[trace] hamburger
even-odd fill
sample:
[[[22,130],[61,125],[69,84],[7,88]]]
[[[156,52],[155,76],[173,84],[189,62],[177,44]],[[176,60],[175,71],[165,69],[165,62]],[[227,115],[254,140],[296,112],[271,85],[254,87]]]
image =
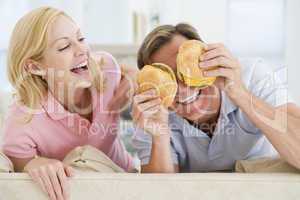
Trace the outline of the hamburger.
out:
[[[201,42],[197,40],[189,40],[185,42],[179,47],[179,49],[176,62],[177,64],[177,78],[182,81],[182,82],[188,86],[198,87],[200,88],[204,88],[213,84],[216,79],[215,77],[204,77],[201,69],[199,66],[200,56],[205,52],[204,47],[204,43]]]
[[[144,66],[141,71],[140,70],[137,77],[138,89],[138,93],[140,93],[150,89],[155,89],[157,93],[160,97],[162,101],[162,104],[167,108],[171,106],[173,102],[177,92],[177,84],[176,77],[172,69],[167,65],[160,63],[152,63],[154,64]]]

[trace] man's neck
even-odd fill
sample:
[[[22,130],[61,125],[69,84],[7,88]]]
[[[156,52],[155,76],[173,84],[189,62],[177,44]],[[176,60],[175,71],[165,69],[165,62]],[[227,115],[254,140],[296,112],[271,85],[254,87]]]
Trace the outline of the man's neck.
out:
[[[216,125],[218,121],[219,115],[220,112],[217,112],[217,113],[211,116],[206,120],[196,121],[189,121],[190,124],[199,129],[205,133],[209,136],[212,136],[214,132]]]

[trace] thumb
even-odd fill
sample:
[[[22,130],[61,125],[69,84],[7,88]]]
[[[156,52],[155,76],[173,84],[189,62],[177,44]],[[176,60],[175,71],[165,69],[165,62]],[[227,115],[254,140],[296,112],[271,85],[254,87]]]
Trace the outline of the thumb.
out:
[[[226,89],[225,86],[226,88],[225,83],[225,78],[221,77],[217,77],[217,78],[214,84],[216,87],[222,90]]]
[[[76,174],[75,173],[74,169],[70,166],[63,164],[64,170],[66,174],[67,177],[72,177]]]

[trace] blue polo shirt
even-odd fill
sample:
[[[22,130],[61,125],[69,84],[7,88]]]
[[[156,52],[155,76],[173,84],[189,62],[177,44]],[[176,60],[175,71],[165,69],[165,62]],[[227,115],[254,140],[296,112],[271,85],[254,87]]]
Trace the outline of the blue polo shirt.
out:
[[[178,165],[181,172],[203,172],[223,170],[233,170],[236,160],[242,160],[263,157],[274,157],[278,155],[276,151],[259,129],[254,126],[240,108],[238,108],[222,91],[221,96],[221,105],[219,118],[212,137],[210,137],[205,133],[191,124],[186,120],[173,112],[169,114],[169,126],[171,130],[171,139],[170,144],[173,163]],[[283,77],[278,77],[283,75],[286,70],[280,69],[276,71],[270,69],[261,59],[255,60],[245,59],[240,61],[242,65],[242,78],[245,85],[251,93],[268,103],[274,106],[278,106],[289,102],[287,91],[287,80]],[[132,139],[132,145],[136,150],[142,165],[149,164],[152,144],[152,136],[140,129],[136,128],[135,133]]]

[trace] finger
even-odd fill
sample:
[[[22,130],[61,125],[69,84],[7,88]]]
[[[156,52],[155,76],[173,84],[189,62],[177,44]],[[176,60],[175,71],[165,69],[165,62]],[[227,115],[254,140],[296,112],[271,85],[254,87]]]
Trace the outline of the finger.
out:
[[[125,64],[120,64],[120,66],[122,74],[125,74],[129,72],[133,71],[134,68],[129,66]]]
[[[225,79],[227,78],[223,77],[218,77],[214,83],[216,86],[217,87],[221,89],[224,89],[225,87]]]
[[[133,104],[132,108],[131,115],[133,119],[133,120],[137,119],[138,115],[137,107],[138,105],[137,104]]]
[[[208,51],[219,48],[225,48],[224,44],[220,43],[214,43],[210,44],[207,44],[204,46],[204,50],[207,51]]]
[[[132,113],[131,113],[133,121],[136,122],[140,119],[140,117],[144,111],[154,106],[162,104],[161,103],[161,99],[157,97],[158,98],[156,98],[145,103],[138,104],[134,104],[132,109]]]
[[[47,191],[43,181],[42,180],[42,179],[39,175],[37,170],[29,170],[28,173],[30,176],[34,181],[36,183],[40,186],[45,193],[47,193]]]
[[[62,192],[63,194],[61,183],[59,181],[56,170],[55,170],[53,165],[49,165],[48,168],[47,173],[48,171],[48,175],[50,178],[50,180],[54,189],[54,191],[58,200],[63,200],[63,196]]]
[[[115,90],[114,95],[114,96],[109,103],[108,108],[108,110],[115,111],[120,111],[122,110],[131,103],[132,97],[134,93],[134,86],[125,78],[123,78],[120,83],[118,88]]]
[[[138,123],[138,122],[140,119],[140,117],[142,113],[140,111],[139,113],[138,105],[134,104],[133,105],[131,114],[132,118],[132,119],[134,123]]]
[[[161,100],[160,98],[156,98],[156,99],[151,100],[144,103],[142,103],[138,106],[139,110],[139,112],[143,112],[152,108],[153,107],[161,104]]]
[[[116,93],[115,95],[119,97],[120,99],[120,97],[124,98],[124,94],[127,97],[129,97],[128,93],[129,94],[133,94],[134,92],[134,87],[130,81],[125,78],[121,80],[120,85],[116,91],[115,93]]]
[[[156,105],[143,112],[142,116],[144,119],[149,118],[159,111],[161,106],[162,105]]]
[[[151,89],[149,90],[148,90],[144,92],[137,95],[135,95],[133,100],[134,104],[138,104],[143,102],[148,101],[152,99],[154,99],[158,97],[157,93],[155,89]]]
[[[129,75],[125,74],[126,75],[122,75],[120,83],[120,87],[123,88],[125,85],[127,87],[132,85],[133,87],[133,83],[134,81],[133,80]]]
[[[63,164],[65,173],[67,177],[74,177],[75,176],[75,172],[73,168],[70,166]]]
[[[126,84],[126,88],[125,86],[124,89],[123,88],[122,92],[127,95],[127,97],[132,98],[135,93],[137,89],[136,83],[132,80],[126,80],[126,83],[123,84]]]
[[[51,200],[56,200],[56,197],[53,186],[52,185],[51,181],[47,172],[46,173],[46,168],[43,166],[42,166],[39,171],[41,178],[43,181],[48,194]]]
[[[204,76],[209,77],[224,77],[232,80],[234,78],[234,74],[232,69],[225,68],[221,68],[220,66],[220,68],[213,70],[205,71],[203,72]]]
[[[208,51],[201,55],[200,59],[202,60],[200,61],[206,61],[211,59],[216,58],[220,56],[221,56],[225,57],[230,58],[230,56],[229,52],[222,48],[215,48],[217,49],[213,49]]]
[[[114,95],[119,95],[117,94],[121,93],[119,92],[124,90],[127,89],[128,86],[127,81],[127,80],[122,77],[122,78],[118,86],[119,87],[116,87],[114,91]]]
[[[128,88],[119,88],[119,89],[115,91],[115,95],[114,96],[111,100],[108,105],[108,110],[115,111],[118,109],[119,109],[126,103],[130,100],[130,96],[128,94]]]
[[[120,64],[121,72],[122,75],[127,73],[128,69],[127,65],[123,64]]]
[[[231,61],[229,61],[231,60],[225,57],[221,56],[220,57],[212,58],[214,59],[204,61],[199,63],[199,66],[204,69],[215,69],[216,67],[217,66],[229,68],[233,68],[233,65]]]
[[[157,90],[155,88],[151,88],[147,90],[140,93],[138,94],[141,95],[146,95],[144,96],[151,95],[157,95]]]
[[[101,66],[104,64],[104,58],[103,57],[99,57],[101,58],[97,60],[98,65]]]
[[[138,71],[138,69],[137,68],[129,67],[125,66],[127,67],[123,67],[121,68],[122,70],[122,79],[124,79],[128,80],[128,83],[129,81],[131,87],[135,90],[137,87],[136,79]]]
[[[67,178],[64,168],[59,168],[57,172],[57,175],[59,179],[61,186],[64,198],[66,200],[70,198],[70,186],[68,181]]]

